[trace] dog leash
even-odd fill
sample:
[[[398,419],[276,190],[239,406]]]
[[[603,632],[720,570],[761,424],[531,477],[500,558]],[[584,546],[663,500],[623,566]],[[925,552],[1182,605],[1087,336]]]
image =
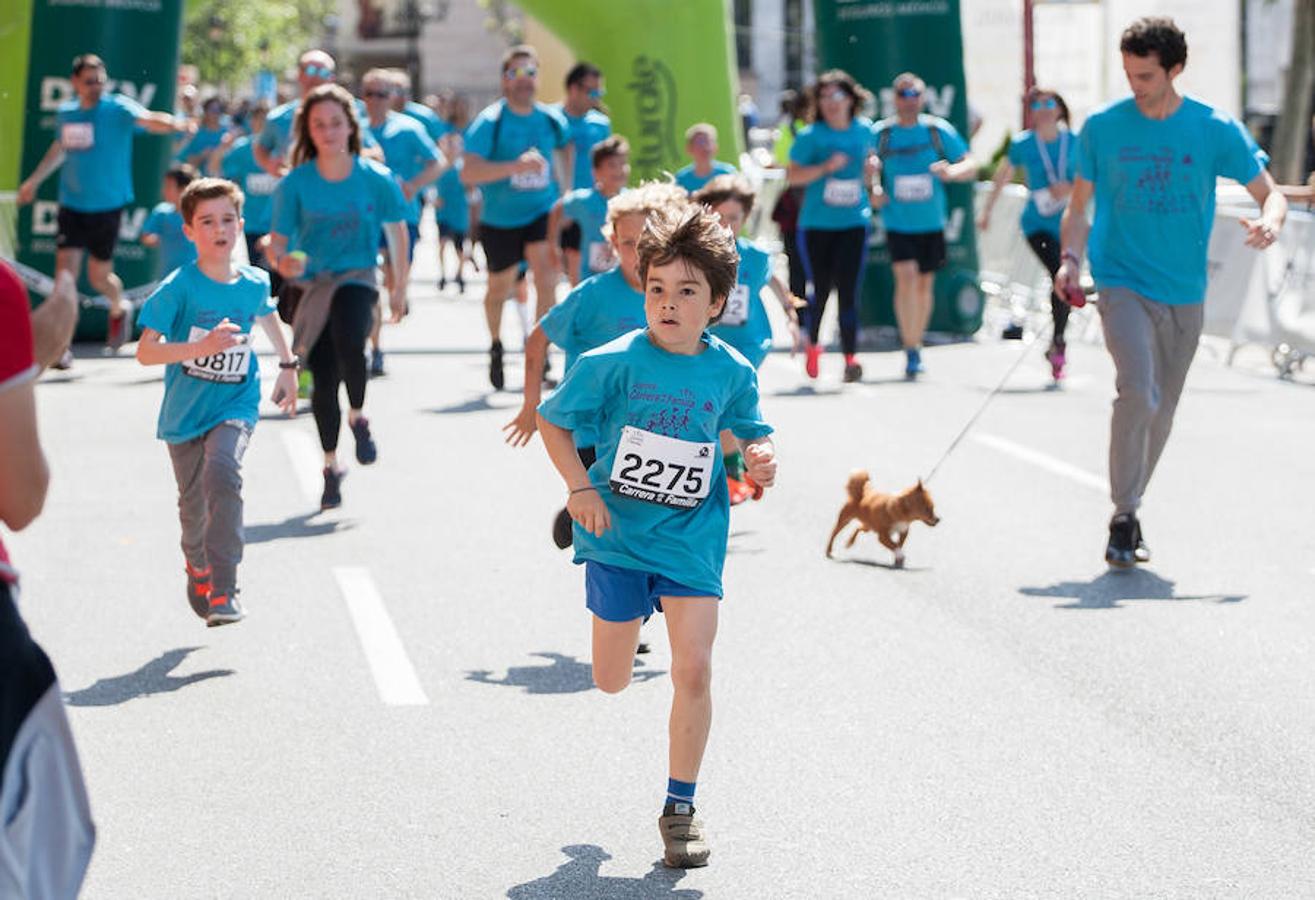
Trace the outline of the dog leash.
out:
[[[1053,329],[1053,320],[1052,318],[1030,343],[1026,344],[1022,352],[958,433],[926,477],[922,479],[924,485],[930,482],[941,466],[957,447],[1013,375],[1030,354],[1034,346],[1048,338]]]

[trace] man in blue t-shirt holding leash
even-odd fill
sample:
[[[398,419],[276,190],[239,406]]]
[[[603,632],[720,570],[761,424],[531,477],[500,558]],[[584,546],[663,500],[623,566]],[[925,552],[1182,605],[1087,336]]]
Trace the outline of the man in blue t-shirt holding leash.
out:
[[[1170,432],[1174,413],[1202,331],[1208,243],[1214,220],[1216,178],[1222,176],[1243,183],[1262,211],[1258,217],[1240,219],[1246,245],[1260,250],[1274,243],[1286,217],[1287,204],[1265,167],[1268,159],[1237,119],[1175,89],[1174,82],[1186,66],[1186,37],[1168,17],[1145,17],[1133,22],[1123,33],[1120,45],[1125,72],[1134,96],[1111,103],[1091,115],[1082,128],[1074,190],[1061,224],[1062,262],[1055,279],[1060,297],[1079,299],[1082,255],[1088,246],[1106,344],[1115,362],[1117,391],[1112,414],[1109,471],[1114,510],[1105,560],[1115,568],[1129,568],[1151,559],[1136,513]],[[1087,205],[1095,198],[1094,220],[1088,225]]]

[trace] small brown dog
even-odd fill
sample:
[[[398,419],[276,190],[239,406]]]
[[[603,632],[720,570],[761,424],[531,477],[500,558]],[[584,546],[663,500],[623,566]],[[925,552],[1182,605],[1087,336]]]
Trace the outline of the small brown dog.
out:
[[[869,531],[875,534],[880,542],[894,553],[896,568],[904,565],[903,548],[912,521],[921,521],[933,527],[940,521],[935,513],[932,498],[920,480],[915,486],[894,495],[881,493],[872,488],[868,471],[856,470],[851,473],[847,485],[849,499],[842,508],[826,549],[826,556],[830,559],[836,537],[850,521],[858,519],[858,526],[850,535],[845,546],[851,548],[860,533]]]

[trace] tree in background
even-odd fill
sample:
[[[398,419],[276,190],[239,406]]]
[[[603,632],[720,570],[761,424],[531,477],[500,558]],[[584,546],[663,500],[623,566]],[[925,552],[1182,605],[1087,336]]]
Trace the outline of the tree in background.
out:
[[[1279,183],[1292,184],[1304,182],[1308,174],[1305,170],[1307,148],[1312,138],[1312,100],[1315,95],[1315,0],[1294,0],[1291,61],[1285,77],[1283,97],[1273,143],[1273,172]]]
[[[201,82],[220,86],[231,94],[242,92],[258,72],[265,69],[280,73],[294,65],[299,54],[321,41],[327,19],[332,15],[336,4],[332,0],[188,0],[185,12],[182,45],[182,62],[197,65]]]

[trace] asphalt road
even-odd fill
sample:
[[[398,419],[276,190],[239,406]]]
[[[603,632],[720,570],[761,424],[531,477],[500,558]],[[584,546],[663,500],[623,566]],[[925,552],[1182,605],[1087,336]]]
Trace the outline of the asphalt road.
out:
[[[41,431],[55,475],[44,517],[10,543],[25,578],[24,614],[60,670],[100,832],[85,897],[750,898],[1315,897],[1315,529],[1311,529],[1315,385],[1274,379],[1260,352],[1244,351],[1231,369],[1209,348],[1197,358],[1172,439],[1142,512],[1155,563],[1131,574],[1108,574],[1101,558],[1110,506],[1103,489],[1112,367],[1098,343],[1074,339],[1069,385],[1052,391],[1037,348],[930,483],[942,524],[913,527],[904,571],[869,536],[828,562],[822,553],[852,468],[866,467],[880,486],[900,489],[926,473],[1024,347],[991,339],[929,349],[922,383],[903,384],[894,353],[865,353],[866,382],[842,387],[834,354],[816,385],[782,352],[763,368],[763,410],[777,428],[781,483],[762,501],[734,510],[714,683],[715,721],[698,793],[714,850],[710,867],[682,874],[662,868],[656,822],[665,781],[669,653],[659,620],[630,690],[611,697],[592,689],[581,571],[549,542],[549,523],[564,493],[537,439],[527,451],[504,447],[499,429],[519,404],[519,372],[500,395],[487,391],[479,298],[438,292],[422,264],[412,318],[386,333],[389,375],[371,383],[368,405],[380,451],[375,467],[351,466],[341,510],[320,515],[313,422],[267,414],[245,460],[247,553],[240,575],[249,618],[237,626],[207,631],[186,607],[171,468],[154,432],[161,372],[93,354],[38,386]]]

